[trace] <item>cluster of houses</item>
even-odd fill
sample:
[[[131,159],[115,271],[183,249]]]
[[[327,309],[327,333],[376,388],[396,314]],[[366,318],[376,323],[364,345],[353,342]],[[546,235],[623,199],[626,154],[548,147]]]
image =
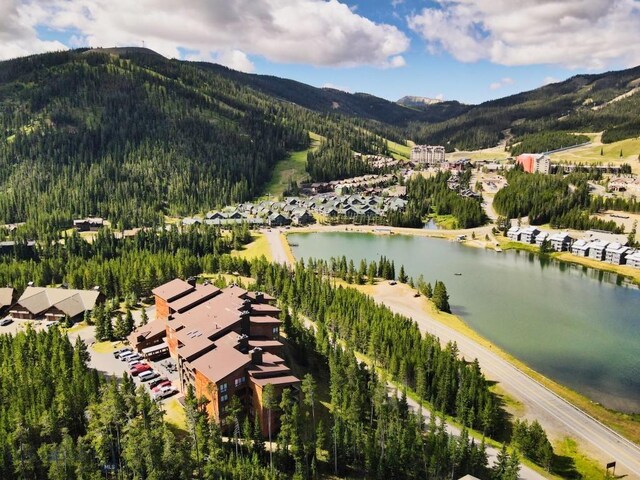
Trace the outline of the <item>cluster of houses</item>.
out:
[[[273,227],[293,225],[300,226],[316,222],[316,217],[341,219],[345,221],[353,220],[357,218],[385,216],[389,211],[401,210],[405,208],[407,201],[398,197],[392,197],[357,195],[320,194],[308,197],[287,197],[280,201],[264,201],[256,203],[248,203],[238,204],[231,210],[209,212],[203,217],[187,217],[182,220],[182,225],[204,224],[208,225],[227,226],[246,223],[251,226],[260,227]]]
[[[568,251],[577,256],[584,257],[617,265],[627,265],[640,269],[640,251],[629,247],[627,238],[623,235],[617,235],[600,232],[586,232],[584,239],[575,240],[565,232],[551,233],[542,231],[533,225],[523,228],[513,226],[507,232],[507,237],[513,241],[542,246],[543,242],[548,241],[552,249],[557,252]]]
[[[207,400],[206,409],[210,417],[220,423],[226,416],[233,397],[239,398],[241,409],[251,418],[257,417],[264,435],[268,433],[270,424],[275,431],[278,426],[277,417],[264,407],[263,388],[271,383],[278,397],[284,389],[290,389],[295,397],[299,397],[300,381],[282,359],[282,344],[280,340],[280,309],[274,304],[276,299],[262,292],[251,292],[234,285],[221,289],[209,284],[196,284],[195,279],[184,280],[175,279],[154,289],[156,319],[146,325],[138,327],[128,338],[133,348],[147,357],[158,351],[167,352],[176,362],[179,374],[179,388],[184,392],[192,385],[198,398],[203,397]]]
[[[334,192],[332,193],[343,194],[376,189],[396,183],[396,177],[392,174],[368,174],[360,176],[345,179],[326,182],[316,182],[309,184],[303,184],[301,188],[313,194]]]
[[[391,157],[384,156],[380,155],[367,155],[366,158],[367,163],[374,169],[391,169],[400,166],[400,161]]]
[[[468,187],[464,187],[461,183],[459,175],[457,173],[450,176],[447,181],[447,185],[449,189],[458,192],[460,196],[464,197],[473,198],[479,198],[481,195],[475,192]]]

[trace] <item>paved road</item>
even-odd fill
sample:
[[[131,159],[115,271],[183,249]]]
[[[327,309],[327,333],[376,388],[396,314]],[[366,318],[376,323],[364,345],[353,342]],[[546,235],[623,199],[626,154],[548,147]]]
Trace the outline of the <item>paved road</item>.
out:
[[[394,311],[414,319],[422,330],[436,335],[444,342],[455,341],[461,354],[468,359],[477,358],[483,371],[488,378],[498,381],[505,390],[524,404],[534,417],[538,419],[543,426],[577,439],[587,452],[604,462],[617,461],[616,475],[625,475],[629,478],[640,479],[640,447],[624,438],[606,426],[560,397],[495,353],[456,331],[429,317],[420,306],[420,299],[409,299],[397,294],[384,294],[376,298]]]
[[[286,265],[290,265],[290,261],[286,253],[280,237],[280,230],[276,229],[266,229],[261,231],[268,240],[274,262]]]

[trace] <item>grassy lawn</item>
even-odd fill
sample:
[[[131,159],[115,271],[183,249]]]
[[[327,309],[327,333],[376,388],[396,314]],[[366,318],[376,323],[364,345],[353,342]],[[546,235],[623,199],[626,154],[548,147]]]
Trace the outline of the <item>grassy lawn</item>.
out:
[[[105,342],[98,342],[92,345],[91,348],[94,352],[99,353],[110,353],[115,351],[115,350],[124,346],[125,345],[121,342],[103,341]]]
[[[246,245],[240,250],[234,250],[231,254],[232,257],[241,257],[249,260],[263,256],[264,255],[270,262],[272,259],[271,250],[267,239],[263,234],[257,233],[252,233],[252,242]]]
[[[186,431],[187,427],[185,409],[176,398],[171,398],[162,404],[165,414],[165,418],[167,422],[179,429]]]

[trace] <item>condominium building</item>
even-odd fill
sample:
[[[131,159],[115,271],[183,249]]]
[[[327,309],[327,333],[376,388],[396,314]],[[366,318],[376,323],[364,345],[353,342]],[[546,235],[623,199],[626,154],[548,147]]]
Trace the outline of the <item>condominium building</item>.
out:
[[[445,161],[445,148],[441,146],[421,145],[417,145],[412,148],[410,156],[410,160],[415,163],[427,165],[438,165]]]

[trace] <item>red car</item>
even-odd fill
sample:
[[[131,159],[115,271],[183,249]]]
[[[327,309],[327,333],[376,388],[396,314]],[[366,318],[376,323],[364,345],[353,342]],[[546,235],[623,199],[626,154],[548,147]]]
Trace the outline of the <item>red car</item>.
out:
[[[159,392],[163,387],[170,387],[172,384],[172,382],[168,380],[165,381],[159,384],[152,389],[152,392],[155,393]]]
[[[145,371],[151,370],[151,366],[147,364],[141,364],[138,364],[131,368],[129,372],[131,376],[136,376],[141,373]]]

